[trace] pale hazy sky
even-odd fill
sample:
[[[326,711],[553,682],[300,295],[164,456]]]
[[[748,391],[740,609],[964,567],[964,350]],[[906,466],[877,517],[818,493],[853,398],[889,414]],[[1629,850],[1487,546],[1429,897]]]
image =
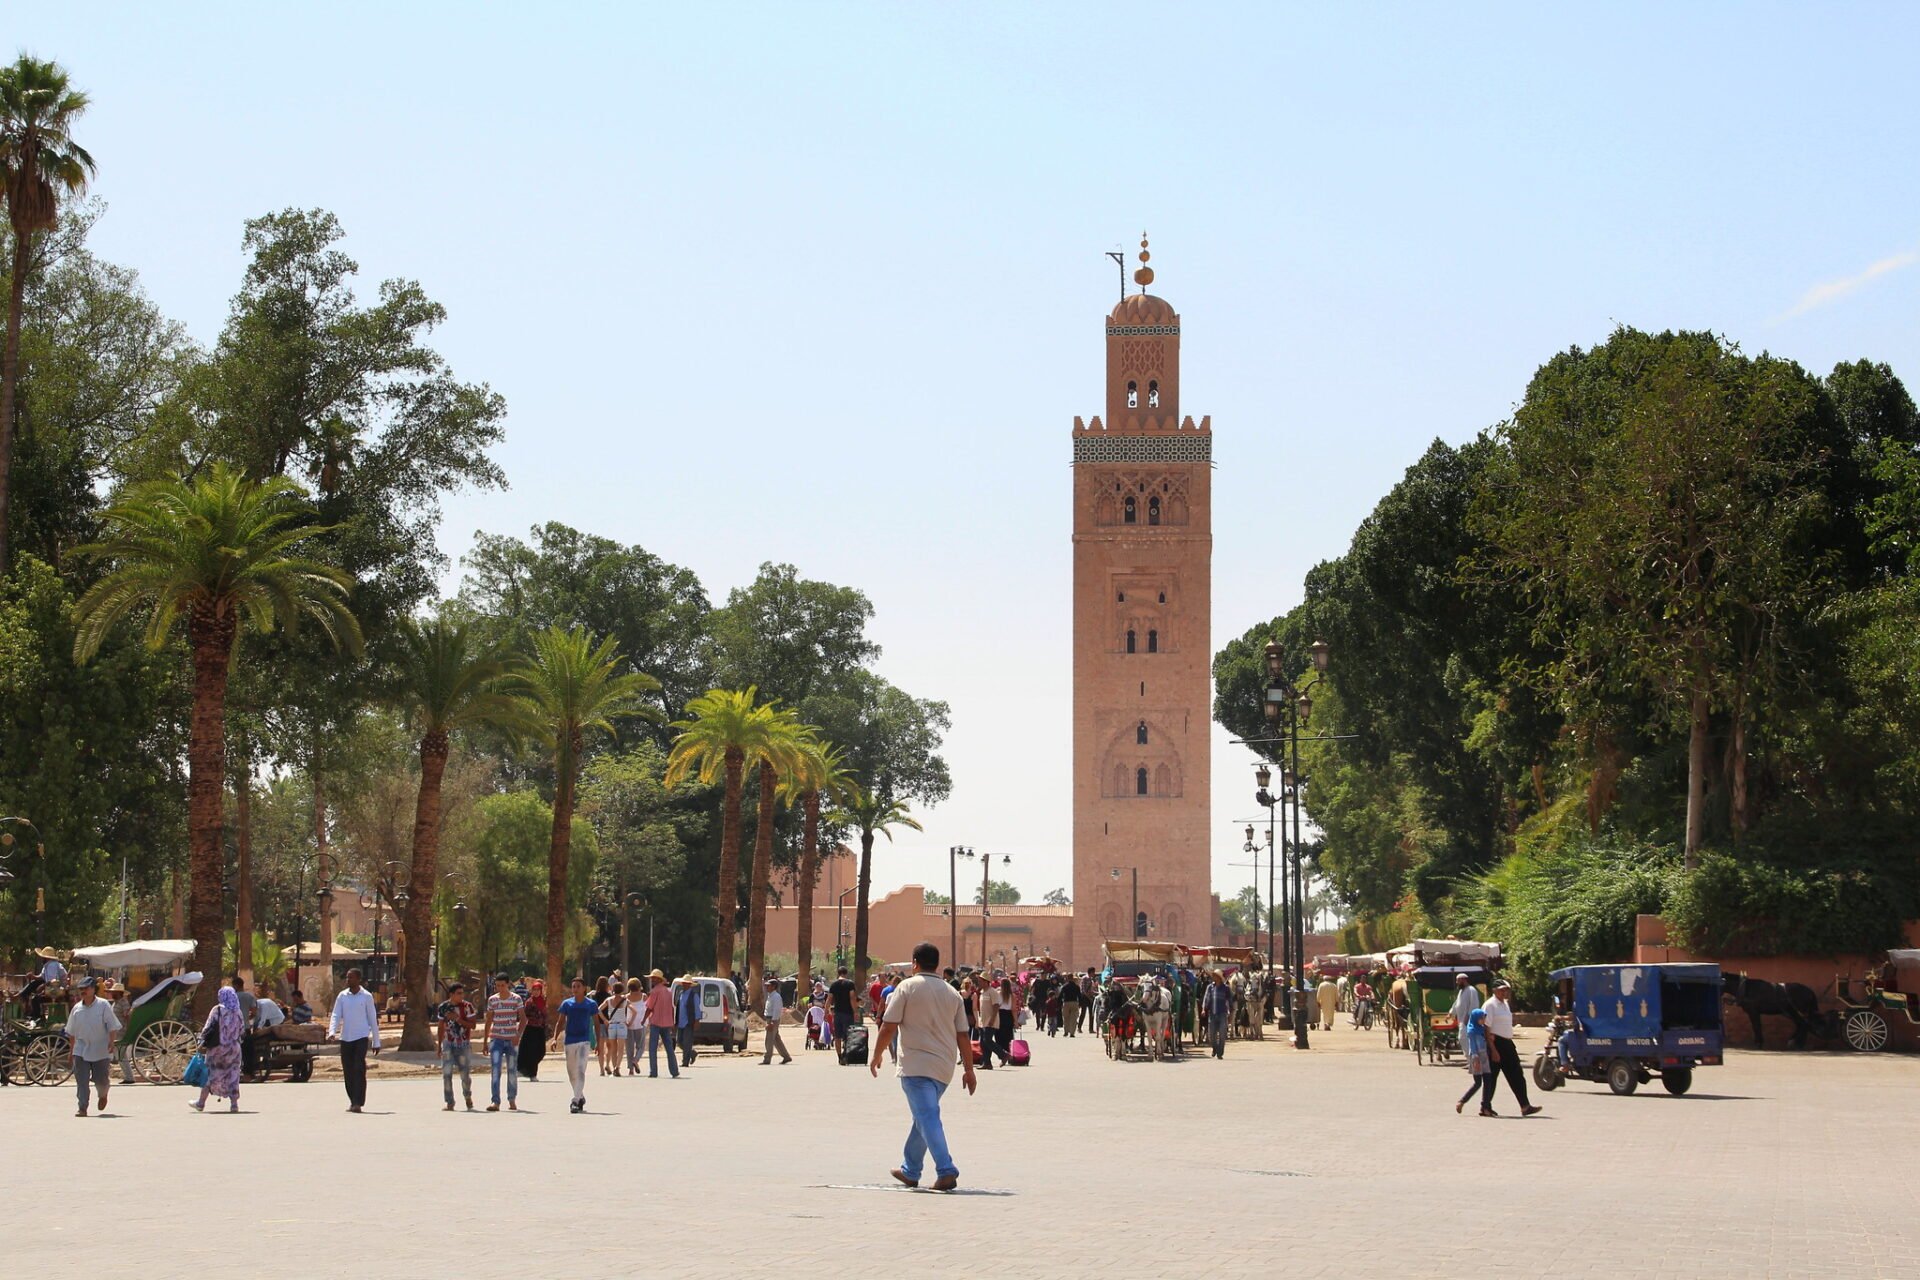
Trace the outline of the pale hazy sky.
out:
[[[326,206],[341,217],[365,281],[410,275],[451,312],[435,341],[461,377],[491,382],[509,401],[508,492],[453,499],[441,543],[457,557],[476,529],[517,534],[555,517],[694,567],[718,602],[769,558],[869,592],[888,678],[953,705],[953,798],[876,859],[879,884],[944,883],[950,843],[1013,853],[1011,877],[1032,898],[1069,880],[1069,425],[1101,410],[1102,319],[1117,293],[1108,251],[1152,232],[1156,287],[1183,314],[1183,411],[1213,416],[1215,435],[1214,645],[1297,602],[1306,569],[1344,548],[1357,522],[1435,436],[1458,443],[1504,416],[1541,360],[1623,324],[1711,329],[1821,371],[1869,355],[1920,381],[1920,8],[1907,5],[1282,6],[1278,5],[116,5],[17,6],[4,41],[62,61],[94,100],[81,136],[99,160],[97,251],[139,270],[154,300],[210,342],[241,275],[241,220],[283,206]],[[1249,773],[1222,733],[1215,752],[1215,888],[1246,884],[1234,821],[1251,813]]]

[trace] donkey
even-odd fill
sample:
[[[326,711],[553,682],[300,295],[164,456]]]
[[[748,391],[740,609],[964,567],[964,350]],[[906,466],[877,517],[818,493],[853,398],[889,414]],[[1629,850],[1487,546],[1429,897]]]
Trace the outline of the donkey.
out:
[[[1818,997],[1810,987],[1799,983],[1778,983],[1750,978],[1743,974],[1724,973],[1723,978],[1723,999],[1732,1002],[1744,1011],[1750,1020],[1756,1049],[1764,1049],[1762,1019],[1764,1015],[1782,1016],[1791,1020],[1795,1029],[1789,1045],[1796,1049],[1805,1048],[1809,1034],[1815,1032],[1822,1021]]]

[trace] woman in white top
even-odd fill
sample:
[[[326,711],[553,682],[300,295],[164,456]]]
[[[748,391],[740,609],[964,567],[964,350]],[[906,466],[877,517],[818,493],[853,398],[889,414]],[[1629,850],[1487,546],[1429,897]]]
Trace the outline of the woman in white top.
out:
[[[638,1076],[640,1054],[646,1043],[647,1011],[642,980],[636,977],[628,979],[622,1015],[626,1061],[628,1074]]]

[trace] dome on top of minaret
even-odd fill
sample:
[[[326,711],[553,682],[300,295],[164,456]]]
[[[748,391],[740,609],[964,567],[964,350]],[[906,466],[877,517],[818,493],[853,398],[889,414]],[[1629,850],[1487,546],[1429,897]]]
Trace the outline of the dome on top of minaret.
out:
[[[1112,323],[1128,325],[1166,325],[1176,323],[1178,317],[1171,305],[1163,299],[1149,294],[1139,293],[1126,296],[1119,302],[1110,314]]]

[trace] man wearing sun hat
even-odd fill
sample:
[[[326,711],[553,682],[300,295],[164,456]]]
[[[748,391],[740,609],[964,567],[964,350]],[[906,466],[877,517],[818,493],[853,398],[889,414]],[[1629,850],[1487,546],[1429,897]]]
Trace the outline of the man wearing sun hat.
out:
[[[1483,1007],[1486,1012],[1485,1026],[1493,1053],[1497,1059],[1496,1065],[1520,1105],[1522,1117],[1537,1114],[1542,1108],[1530,1103],[1519,1055],[1513,1039],[1514,1021],[1510,1003],[1511,985],[1505,978],[1496,979],[1492,994]]]

